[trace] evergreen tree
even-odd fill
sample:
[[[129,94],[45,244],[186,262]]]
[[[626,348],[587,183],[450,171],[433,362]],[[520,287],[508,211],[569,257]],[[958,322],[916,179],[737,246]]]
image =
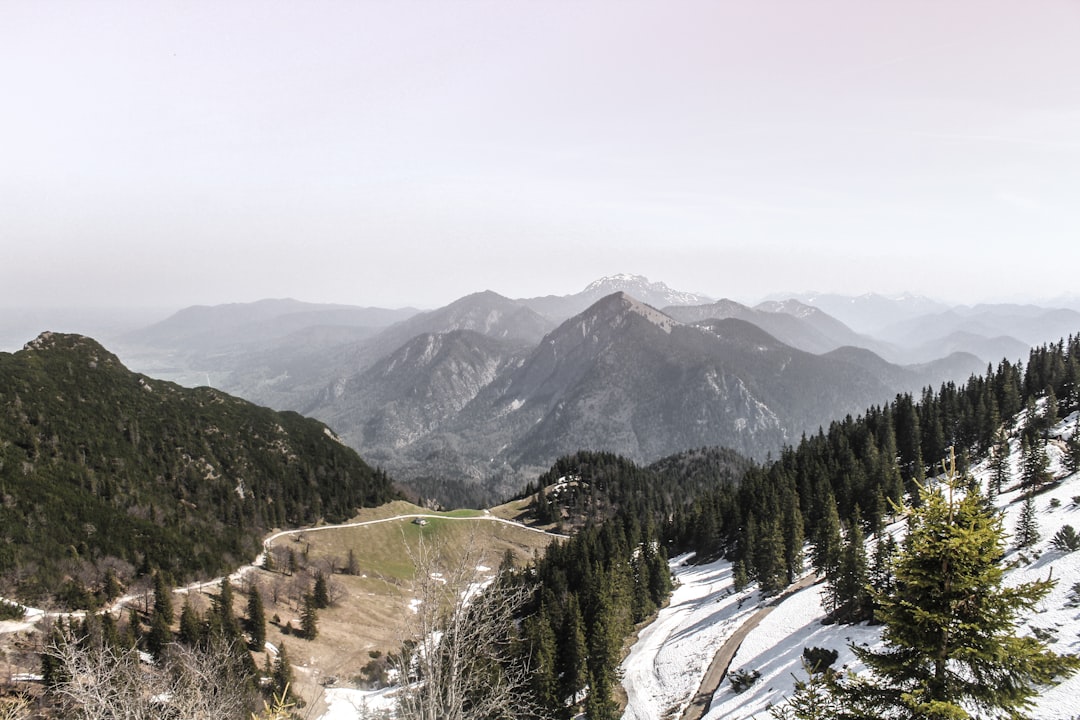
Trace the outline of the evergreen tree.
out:
[[[300,621],[301,623],[300,636],[308,640],[312,640],[316,638],[318,633],[317,622],[317,605],[313,593],[308,593],[304,595]]]
[[[1073,431],[1066,443],[1066,452],[1064,460],[1065,466],[1069,471],[1074,473],[1080,471],[1080,428],[1074,428]]]
[[[542,602],[536,615],[525,619],[525,632],[530,644],[531,685],[537,701],[541,707],[551,708],[559,706],[557,642],[547,604]]]
[[[745,565],[742,559],[738,559],[735,564],[733,571],[733,588],[736,592],[740,592],[748,586],[749,580]]]
[[[360,574],[360,570],[358,561],[355,552],[353,548],[349,548],[347,561],[345,570],[345,574],[352,576],[356,576]]]
[[[559,650],[557,661],[560,667],[559,680],[559,694],[562,699],[572,699],[585,687],[588,681],[587,659],[588,653],[583,621],[576,595],[571,593],[567,602],[563,631],[559,638]]]
[[[103,586],[103,593],[107,602],[112,602],[122,594],[123,589],[112,568],[111,567],[106,570]]]
[[[272,693],[275,697],[288,698],[292,696],[292,689],[293,677],[292,668],[288,658],[286,648],[284,642],[279,646],[277,658],[274,663],[271,679],[271,689]]]
[[[1048,470],[1049,462],[1045,448],[1045,440],[1035,437],[1030,439],[1025,435],[1023,440],[1021,461],[1022,469],[1022,481],[1024,488],[1030,491],[1037,489],[1050,479]]]
[[[172,639],[172,634],[169,626],[165,621],[163,616],[155,612],[152,617],[150,631],[146,637],[146,649],[155,659],[160,660],[165,647]]]
[[[1021,509],[1017,524],[1015,535],[1015,540],[1017,548],[1026,548],[1032,546],[1040,539],[1034,499],[1033,495],[1028,494]]]
[[[804,659],[804,667],[809,677],[805,680],[796,680],[794,694],[784,703],[770,707],[770,713],[775,720],[833,720],[839,716],[842,711],[841,705],[830,690],[829,679],[830,672],[813,672]]]
[[[870,599],[868,587],[868,571],[864,537],[857,517],[848,527],[839,562],[834,572],[826,578],[828,583],[826,598],[827,606],[839,622],[861,622],[870,610]]]
[[[189,600],[185,600],[180,617],[178,639],[180,643],[190,647],[194,647],[199,643],[202,636],[202,621],[198,612],[192,606]]]
[[[893,572],[893,564],[897,551],[897,543],[891,534],[885,534],[876,541],[869,571],[869,583],[877,594],[887,596],[892,592],[895,586]],[[875,594],[871,592],[871,601],[876,610]]]
[[[777,518],[773,518],[761,524],[761,532],[757,543],[754,549],[754,574],[763,593],[770,594],[777,592],[785,587],[788,574],[785,561],[785,550],[783,534],[780,527],[780,523]]]
[[[794,492],[790,492],[785,495],[783,530],[786,583],[791,584],[803,571],[803,548],[805,540],[803,521],[798,502],[798,496]]]
[[[827,576],[834,573],[839,563],[841,550],[841,530],[839,516],[835,502],[830,502],[826,506],[824,515],[814,533],[813,545],[811,553],[812,562],[818,573]]]
[[[172,591],[161,572],[156,572],[153,577],[154,608],[153,612],[155,616],[160,616],[166,625],[171,625],[174,619],[174,612],[172,600]]]
[[[845,680],[839,686],[845,708],[841,717],[856,718],[960,720],[969,717],[967,708],[991,717],[1019,718],[1036,693],[1034,686],[1080,666],[1076,657],[1055,655],[1037,638],[1015,636],[1015,622],[1021,614],[1032,611],[1053,586],[1050,580],[1004,587],[1001,562],[1004,540],[1000,514],[988,509],[977,488],[963,493],[953,465],[945,483],[933,489],[921,488],[921,504],[908,515],[908,534],[895,565],[896,587],[890,594],[877,596],[885,646],[881,652],[855,646],[851,648],[873,673]]]
[[[228,640],[233,640],[239,638],[241,633],[240,625],[235,615],[233,606],[234,602],[234,593],[229,579],[226,577],[221,579],[219,596],[212,598],[213,608],[210,618],[210,629],[212,633],[218,633]]]
[[[248,590],[247,613],[247,627],[250,638],[250,646],[253,650],[260,651],[264,648],[266,640],[266,626],[264,606],[258,586],[253,582]]]
[[[1011,451],[1008,435],[1002,426],[996,433],[990,459],[990,465],[991,473],[989,494],[994,497],[1000,493],[1003,486],[1008,482],[1010,473],[1009,458]]]
[[[321,570],[317,570],[315,574],[314,587],[312,593],[316,608],[323,609],[329,607],[330,603],[329,593],[326,578]]]

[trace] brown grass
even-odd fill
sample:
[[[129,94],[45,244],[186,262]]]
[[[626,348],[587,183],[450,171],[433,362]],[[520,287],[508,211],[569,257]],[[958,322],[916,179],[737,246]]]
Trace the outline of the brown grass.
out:
[[[422,537],[427,548],[438,553],[448,567],[472,552],[478,565],[497,569],[508,551],[519,566],[525,564],[552,541],[552,536],[483,518],[480,512],[474,520],[448,519],[463,514],[459,512],[429,519],[423,527],[406,518],[359,527],[327,529],[276,539],[275,547],[290,547],[306,566],[293,576],[260,570],[247,577],[260,585],[268,619],[278,614],[281,625],[267,625],[267,640],[277,646],[284,642],[295,669],[295,690],[313,706],[305,709],[305,717],[318,717],[325,709],[320,700],[322,684],[329,676],[337,677],[337,685],[350,685],[376,653],[385,654],[396,651],[407,634],[414,567],[410,555]],[[338,592],[337,604],[318,612],[318,637],[311,642],[282,632],[282,626],[300,627],[301,595],[309,589],[315,568],[321,568]],[[357,521],[382,519],[426,511],[407,503],[400,502],[362,512]],[[351,547],[360,570],[356,576],[342,574]],[[242,616],[247,598],[238,592],[236,611]],[[278,603],[272,600],[276,585]],[[331,566],[339,571],[330,576]]]

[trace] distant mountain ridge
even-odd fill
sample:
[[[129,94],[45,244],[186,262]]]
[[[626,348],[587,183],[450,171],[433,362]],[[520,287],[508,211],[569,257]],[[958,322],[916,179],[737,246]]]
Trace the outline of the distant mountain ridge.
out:
[[[858,412],[903,390],[914,390],[938,379],[938,367],[905,370],[862,350],[877,363],[854,362],[842,356],[814,355],[788,346],[751,323],[736,318],[712,319],[690,326],[620,291],[603,298],[556,328],[532,349],[512,348],[478,334],[459,331],[421,336],[369,369],[335,383],[309,411],[338,428],[346,440],[423,489],[440,478],[460,476],[478,488],[509,492],[561,455],[580,449],[613,451],[642,463],[694,447],[722,445],[759,458],[832,418]],[[963,376],[983,366],[978,358],[960,355],[946,368]]]
[[[697,305],[711,303],[712,299],[700,294],[674,290],[662,282],[651,282],[644,276],[628,274],[620,274],[602,278],[592,282],[581,292],[567,296],[549,296],[520,300],[526,305],[542,315],[557,323],[578,314],[605,296],[618,292],[623,292],[649,305],[659,308],[677,305]]]
[[[947,380],[961,381],[1006,357],[1014,360],[1028,342],[999,330],[1030,326],[1023,337],[1080,324],[1080,313],[996,307],[952,308],[918,296],[835,296],[779,297],[752,308],[730,300],[716,301],[632,274],[599,279],[573,295],[513,299],[488,291],[467,295],[442,308],[414,314],[379,329],[309,324],[284,335],[229,348],[223,340],[200,356],[184,356],[180,347],[167,359],[192,370],[178,379],[197,384],[209,383],[271,407],[294,409],[324,419],[354,447],[428,495],[446,496],[445,489],[462,481],[478,493],[466,500],[476,504],[520,483],[560,454],[583,448],[619,452],[641,463],[700,444],[724,443],[757,458],[840,414],[860,413],[867,405]],[[870,335],[845,322],[845,316],[877,329],[892,327],[892,336]],[[273,328],[309,317],[299,310],[273,322]],[[324,308],[312,317],[331,318],[341,308]],[[833,315],[824,308],[840,307],[846,315]],[[689,427],[691,416],[705,429]]]

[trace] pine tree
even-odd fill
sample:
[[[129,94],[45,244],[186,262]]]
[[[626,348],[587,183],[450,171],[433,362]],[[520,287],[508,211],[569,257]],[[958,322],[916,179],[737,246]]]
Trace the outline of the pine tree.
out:
[[[250,638],[250,646],[253,650],[260,651],[264,648],[266,640],[266,626],[264,606],[258,586],[252,582],[248,592],[247,613],[247,627]]]
[[[785,495],[783,531],[786,581],[790,585],[803,571],[803,548],[805,540],[802,514],[799,507],[797,493],[791,492]]]
[[[1073,431],[1066,443],[1066,452],[1064,460],[1065,466],[1069,471],[1074,473],[1080,471],[1080,428],[1074,427]]]
[[[1024,488],[1030,491],[1039,488],[1050,479],[1048,471],[1049,463],[1045,448],[1045,440],[1038,438],[1029,438],[1025,436],[1023,441],[1021,462],[1022,468],[1022,481]]]
[[[770,594],[777,592],[785,587],[787,575],[784,541],[779,520],[774,518],[761,524],[761,530],[759,539],[754,550],[754,575],[763,593]]]
[[[841,550],[841,531],[839,517],[835,502],[828,502],[822,519],[814,533],[813,545],[811,553],[812,562],[818,573],[827,576],[834,572],[839,562]]]
[[[769,713],[777,720],[835,720],[843,710],[834,694],[830,692],[829,679],[830,672],[813,672],[804,659],[804,669],[809,677],[805,680],[796,680],[794,693],[785,703],[772,706]]]
[[[864,619],[870,608],[870,598],[868,588],[868,569],[864,538],[858,518],[855,518],[848,528],[840,559],[834,572],[827,577],[828,585],[826,599],[828,607],[839,622],[859,622]]]
[[[559,699],[557,668],[557,642],[547,604],[542,602],[537,614],[526,619],[525,624],[525,633],[530,645],[531,685],[537,701],[541,707],[551,708],[559,705]]]
[[[199,642],[202,636],[202,622],[198,612],[192,606],[188,600],[185,600],[180,617],[178,639],[181,643],[187,646],[192,647],[196,646]]]
[[[563,630],[559,637],[559,649],[557,660],[560,667],[559,680],[559,696],[564,699],[574,698],[586,685],[588,681],[587,659],[588,651],[584,629],[584,624],[576,594],[571,594],[567,601]]]
[[[308,640],[312,640],[316,638],[318,633],[317,620],[317,606],[313,593],[308,593],[304,595],[300,621],[301,623],[300,636]]]
[[[740,592],[748,586],[749,580],[745,565],[742,559],[738,559],[735,564],[733,571],[733,588],[736,592]]]
[[[1003,427],[996,432],[990,459],[991,478],[989,494],[994,497],[1000,493],[1002,488],[1008,482],[1010,473],[1009,458],[1011,451],[1008,435]]]
[[[279,647],[277,657],[274,664],[271,680],[272,692],[275,697],[289,698],[291,695],[291,689],[293,678],[292,667],[289,661],[285,645],[283,642]]]
[[[160,616],[166,625],[171,625],[174,619],[174,613],[171,588],[169,586],[161,572],[156,572],[153,577],[154,609],[153,611],[155,616]]]
[[[329,593],[326,579],[321,570],[317,570],[315,574],[314,587],[312,593],[316,608],[323,609],[329,607],[330,603]]]
[[[1054,585],[1050,580],[1005,587],[1000,559],[1005,541],[1000,514],[988,509],[977,488],[964,492],[953,463],[945,483],[932,489],[920,488],[921,504],[908,514],[908,534],[895,565],[896,587],[889,595],[877,595],[885,649],[877,651],[855,646],[851,647],[873,674],[846,679],[838,687],[845,706],[841,717],[856,718],[960,720],[969,717],[968,708],[991,717],[1019,718],[1036,693],[1033,686],[1080,667],[1077,657],[1055,655],[1037,638],[1016,636],[1016,619],[1032,610]]]
[[[106,571],[103,587],[103,592],[106,599],[110,603],[122,594],[123,589],[112,568],[110,566]]]
[[[1015,540],[1017,548],[1026,548],[1032,546],[1040,539],[1034,497],[1030,493],[1025,499],[1017,524],[1015,535]]]
[[[360,574],[359,564],[355,552],[352,548],[349,548],[347,561],[345,570],[345,574],[352,576],[356,576]]]

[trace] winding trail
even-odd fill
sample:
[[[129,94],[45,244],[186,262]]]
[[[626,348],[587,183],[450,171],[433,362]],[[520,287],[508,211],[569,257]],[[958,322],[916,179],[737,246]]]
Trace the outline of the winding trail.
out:
[[[745,639],[763,620],[767,616],[788,597],[818,582],[819,578],[815,574],[810,574],[789,586],[779,595],[762,608],[749,617],[724,643],[715,654],[697,692],[681,716],[681,720],[700,720],[709,710],[713,697],[726,675],[732,661]]]
[[[242,580],[245,575],[262,566],[265,553],[275,541],[283,537],[325,531],[360,527],[403,520],[422,519],[434,519],[452,521],[485,521],[496,522],[561,539],[566,539],[570,536],[550,532],[490,514],[485,510],[483,515],[457,517],[428,513],[407,513],[379,519],[299,528],[276,532],[265,538],[262,543],[264,551],[249,564],[242,566],[227,576],[232,581]],[[47,618],[69,618],[82,619],[87,611],[56,612],[23,606],[25,611],[23,621],[0,621],[0,633],[26,630]],[[145,602],[146,592],[139,592],[125,595],[117,599],[107,607],[97,611],[115,613],[123,610],[131,603]],[[173,590],[173,594],[196,592],[220,585],[225,576],[197,582]],[[0,597],[8,602],[15,602]]]

